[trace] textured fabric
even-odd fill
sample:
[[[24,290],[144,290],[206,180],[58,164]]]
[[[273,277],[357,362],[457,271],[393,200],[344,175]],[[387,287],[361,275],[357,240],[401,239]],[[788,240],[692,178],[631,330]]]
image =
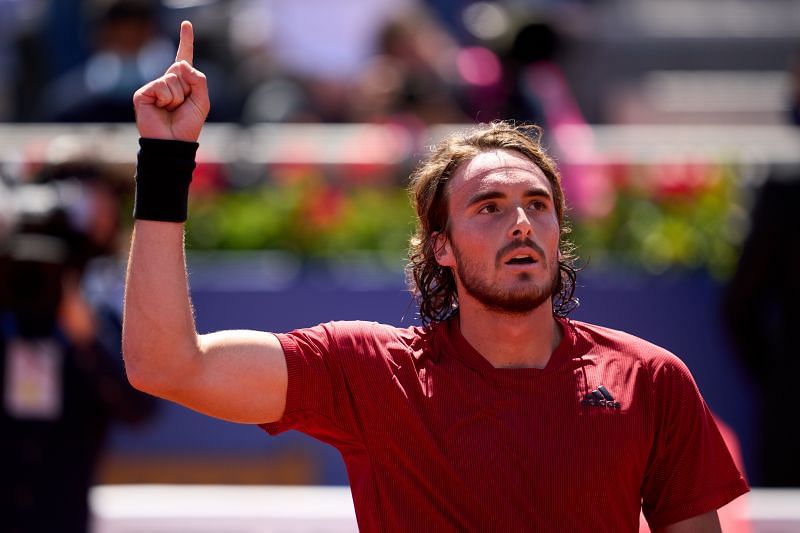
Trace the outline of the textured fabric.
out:
[[[195,142],[144,138],[139,139],[140,148],[137,158],[136,185],[134,203],[134,219],[170,222],[185,222],[187,218],[189,188],[192,178],[192,174],[196,166],[195,159],[199,144]]]
[[[348,471],[359,526],[362,531],[604,531],[637,531],[640,507],[655,528],[715,509],[748,490],[734,464],[688,370],[680,360],[663,349],[623,333],[578,322],[562,320],[563,340],[544,369],[495,369],[461,335],[456,319],[427,328],[402,329],[366,322],[335,322],[278,336],[285,353],[289,375],[286,411],[281,421],[261,426],[272,434],[294,428],[335,446],[342,452]]]

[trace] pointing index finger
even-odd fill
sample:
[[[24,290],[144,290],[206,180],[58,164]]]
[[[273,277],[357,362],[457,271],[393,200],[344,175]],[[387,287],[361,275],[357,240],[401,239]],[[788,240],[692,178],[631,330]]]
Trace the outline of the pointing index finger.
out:
[[[180,39],[176,56],[176,62],[185,61],[191,65],[193,64],[194,37],[192,24],[188,21],[182,21],[180,29]]]

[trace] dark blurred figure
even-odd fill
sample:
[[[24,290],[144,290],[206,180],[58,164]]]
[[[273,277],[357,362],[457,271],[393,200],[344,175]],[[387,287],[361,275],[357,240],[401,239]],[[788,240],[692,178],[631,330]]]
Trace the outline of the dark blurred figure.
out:
[[[774,166],[764,185],[758,190],[751,216],[751,229],[745,241],[736,271],[724,294],[724,316],[736,350],[758,387],[761,401],[760,417],[758,485],[779,487],[800,486],[800,458],[797,453],[800,436],[800,426],[796,422],[794,379],[800,372],[800,360],[793,336],[800,322],[800,234],[797,230],[796,212],[800,201],[800,164]],[[800,52],[790,66],[792,87],[790,91],[789,118],[795,126],[800,126]]]
[[[54,80],[44,87],[35,112],[39,120],[61,122],[132,122],[134,118],[130,96],[143,81],[149,79],[152,74],[161,70],[173,60],[175,47],[171,41],[160,34],[158,19],[159,2],[155,0],[91,0],[84,3],[91,41],[91,52],[87,59]]]
[[[565,125],[586,124],[561,66],[561,56],[565,46],[562,34],[554,22],[542,17],[532,18],[520,16],[509,10],[507,16],[516,22],[510,24],[508,35],[502,39],[509,44],[496,45],[501,70],[497,87],[473,87],[472,102],[468,102],[494,117],[536,123],[549,130]]]
[[[381,29],[377,39],[376,53],[356,78],[351,105],[353,122],[398,122],[408,124],[418,121],[420,125],[466,122],[468,118],[459,108],[455,95],[457,90],[452,81],[452,74],[446,69],[458,53],[458,48],[455,42],[425,10],[413,10],[390,19]]]
[[[540,83],[555,83],[548,79],[540,79],[547,75],[560,77],[559,82],[564,80],[556,61],[556,57],[562,45],[562,40],[552,24],[544,21],[532,21],[520,27],[516,34],[508,51],[503,55],[502,59],[506,89],[505,106],[501,114],[506,117],[533,122],[547,127],[545,104],[559,105],[555,102],[546,102],[548,96],[542,97]],[[571,98],[571,92],[565,82],[556,89],[568,93],[563,96]]]
[[[18,67],[14,51],[14,33],[17,23],[20,0],[0,0],[0,122],[9,121],[14,115],[14,90]]]
[[[161,0],[43,0],[31,6],[26,16],[21,16],[10,39],[15,45],[9,61],[14,67],[12,120],[21,122],[134,122],[131,95],[141,84],[162,72],[174,59],[177,43],[163,33],[163,25],[179,9],[165,7]],[[241,103],[241,88],[220,64],[234,64],[228,50],[208,32],[200,32],[196,41],[196,65],[220,81],[211,83],[210,90],[218,103],[208,118],[212,121],[233,121],[239,119]]]
[[[121,326],[119,314],[107,306],[92,307],[81,294],[81,279],[88,261],[111,251],[117,232],[118,198],[99,167],[89,164],[65,164],[43,169],[40,184],[0,184],[0,301],[0,388],[4,405],[0,417],[0,469],[3,473],[0,491],[3,532],[86,532],[89,526],[88,493],[111,421],[142,422],[154,411],[154,400],[131,388],[125,376],[121,355]]]
[[[13,19],[6,21],[8,33],[5,37],[11,44],[9,55],[14,69],[10,81],[10,89],[13,93],[11,119],[16,122],[27,122],[41,120],[41,114],[38,108],[43,88],[86,60],[90,52],[89,37],[91,33],[84,9],[85,0],[41,0],[32,2],[28,0],[13,0],[17,5],[11,15]]]
[[[800,234],[797,230],[796,208],[800,203],[800,168],[774,171],[764,186],[760,189],[752,215],[752,225],[734,276],[726,290],[724,298],[724,313],[737,351],[757,385],[761,396],[760,425],[759,484],[766,486],[800,486],[800,459],[797,452],[800,439],[800,426],[796,422],[795,396],[796,378],[800,371],[800,360],[794,338],[800,319]]]
[[[790,122],[796,126],[800,126],[800,51],[795,56],[790,70],[791,82],[791,89]]]

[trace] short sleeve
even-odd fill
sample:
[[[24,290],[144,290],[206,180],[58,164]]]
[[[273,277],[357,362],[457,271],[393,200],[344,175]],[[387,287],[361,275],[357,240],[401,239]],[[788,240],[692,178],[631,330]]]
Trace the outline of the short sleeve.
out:
[[[735,465],[713,417],[702,397],[687,367],[675,356],[660,358],[653,366],[653,383],[652,396],[655,427],[655,441],[642,488],[643,512],[651,528],[655,529],[715,510],[749,490],[746,481]]]
[[[309,328],[296,330],[289,333],[276,335],[282,347],[286,361],[288,374],[286,406],[282,418],[276,422],[261,424],[261,428],[273,435],[293,429],[303,432],[335,446],[352,442],[356,437],[352,400],[349,396],[346,376],[342,364],[342,354],[336,339],[336,328],[333,322]]]

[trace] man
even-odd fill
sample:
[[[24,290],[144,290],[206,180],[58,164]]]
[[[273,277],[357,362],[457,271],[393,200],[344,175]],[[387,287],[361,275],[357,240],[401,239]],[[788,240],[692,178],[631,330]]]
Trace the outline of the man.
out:
[[[564,201],[556,168],[537,143],[510,125],[499,124],[445,142],[413,176],[412,182],[419,222],[410,253],[410,270],[425,326],[402,329],[373,323],[334,322],[282,335],[243,330],[197,335],[190,306],[182,242],[188,187],[197,140],[209,106],[204,76],[192,67],[192,28],[184,21],[176,61],[162,77],[141,88],[134,96],[140,139],[134,231],[126,286],[124,349],[129,378],[136,387],[221,419],[260,425],[271,434],[296,428],[339,448],[348,468],[359,527],[363,530],[637,531],[640,507],[655,531],[719,531],[716,509],[747,490],[685,365],[666,351],[623,333],[562,318],[569,306],[574,275],[560,249]]]
[[[151,417],[157,406],[156,399],[131,388],[119,359],[121,326],[118,310],[86,297],[82,288],[89,261],[115,252],[119,202],[106,168],[82,158],[44,166],[33,176],[4,187],[0,182],[0,268],[0,399],[0,514],[3,518],[2,531],[36,533],[53,532],[84,533],[90,528],[89,488],[96,480],[110,430],[115,423],[139,424]]]

